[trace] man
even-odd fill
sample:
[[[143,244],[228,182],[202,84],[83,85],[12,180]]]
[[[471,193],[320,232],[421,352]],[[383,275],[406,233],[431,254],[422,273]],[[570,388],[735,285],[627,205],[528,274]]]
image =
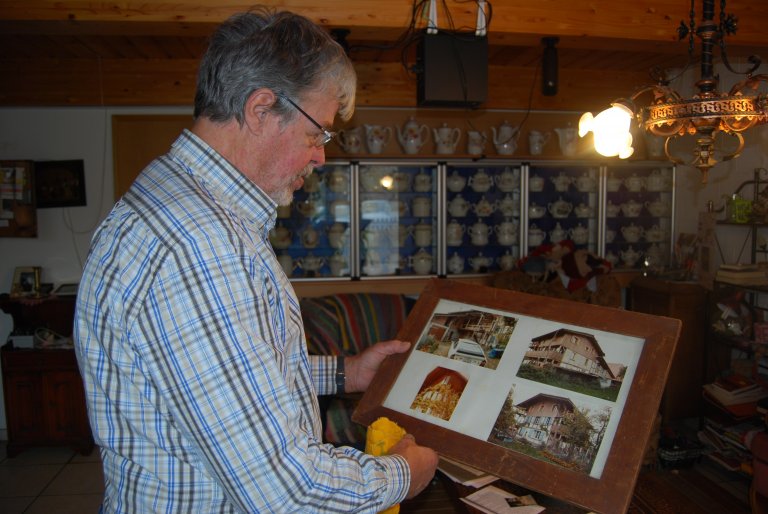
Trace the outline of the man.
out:
[[[324,146],[333,136],[328,130],[337,114],[348,120],[353,110],[356,83],[353,67],[341,48],[321,29],[300,15],[257,10],[231,18],[217,30],[200,65],[192,130],[181,133],[168,154],[152,162],[113,209],[94,236],[78,294],[75,334],[78,359],[86,388],[90,420],[103,461],[105,481],[103,512],[376,512],[420,492],[434,475],[437,455],[407,436],[388,456],[374,458],[356,450],[323,444],[316,394],[364,390],[385,356],[406,351],[409,345],[398,340],[380,343],[361,355],[343,360],[307,355],[298,301],[268,242],[268,231],[274,226],[277,206],[287,204],[313,168],[325,163]]]

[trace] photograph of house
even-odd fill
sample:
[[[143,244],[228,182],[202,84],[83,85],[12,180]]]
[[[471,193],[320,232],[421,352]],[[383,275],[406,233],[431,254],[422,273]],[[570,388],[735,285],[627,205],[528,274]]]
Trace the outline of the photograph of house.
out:
[[[611,412],[610,407],[595,413],[588,408],[578,406],[569,398],[564,396],[538,393],[519,403],[515,403],[512,391],[499,415],[489,438],[489,442],[577,471],[589,473],[593,465],[595,456],[602,442]]]
[[[496,370],[518,321],[513,317],[472,309],[448,314],[434,313],[424,334],[416,346],[417,350],[458,361]]]
[[[618,363],[610,363],[606,361],[604,352],[594,335],[565,328],[561,328],[534,338],[525,354],[517,376],[523,378],[613,401],[617,398],[626,369],[625,365]]]

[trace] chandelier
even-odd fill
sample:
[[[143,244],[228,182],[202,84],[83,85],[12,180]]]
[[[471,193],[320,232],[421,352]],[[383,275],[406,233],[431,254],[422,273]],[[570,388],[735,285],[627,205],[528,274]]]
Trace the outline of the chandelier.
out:
[[[699,92],[687,100],[669,86],[669,81],[658,72],[658,83],[641,88],[628,99],[618,99],[607,109],[595,116],[588,112],[581,116],[578,134],[583,137],[592,130],[596,151],[602,155],[626,159],[634,152],[630,127],[633,119],[647,133],[665,138],[664,148],[667,158],[676,164],[690,164],[701,172],[702,182],[706,183],[709,170],[718,162],[715,157],[715,137],[720,132],[736,138],[737,149],[720,157],[723,162],[738,157],[744,146],[743,132],[758,124],[768,123],[768,98],[757,90],[761,82],[768,82],[768,74],[752,75],[761,64],[760,58],[754,55],[749,57],[750,68],[745,72],[736,72],[728,61],[724,37],[736,33],[737,18],[725,12],[725,0],[720,1],[719,21],[715,22],[714,0],[703,0],[702,20],[699,26],[695,26],[694,0],[691,0],[690,24],[681,23],[678,29],[679,40],[689,37],[689,59],[693,58],[694,34],[701,39],[701,75],[695,85]],[[746,76],[726,94],[717,91],[719,77],[713,72],[713,52],[715,45],[719,45],[722,61],[729,71]],[[697,137],[692,160],[687,162],[670,154],[670,140],[685,135]],[[649,105],[638,108],[634,101],[646,93],[652,93],[653,99]]]

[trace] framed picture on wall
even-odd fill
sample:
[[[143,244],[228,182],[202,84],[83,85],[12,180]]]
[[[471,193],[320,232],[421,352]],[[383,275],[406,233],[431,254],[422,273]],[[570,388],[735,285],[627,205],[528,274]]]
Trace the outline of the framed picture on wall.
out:
[[[423,443],[445,456],[527,488],[605,514],[626,512],[645,452],[645,444],[651,434],[679,334],[680,320],[435,278],[427,284],[397,338],[412,342],[411,351],[387,358],[354,412],[353,420],[367,426],[382,415],[396,422]]]
[[[35,178],[36,204],[37,208],[48,208],[82,206],[86,206],[86,196],[84,166],[84,160],[60,160],[56,161],[38,161],[34,162]]]

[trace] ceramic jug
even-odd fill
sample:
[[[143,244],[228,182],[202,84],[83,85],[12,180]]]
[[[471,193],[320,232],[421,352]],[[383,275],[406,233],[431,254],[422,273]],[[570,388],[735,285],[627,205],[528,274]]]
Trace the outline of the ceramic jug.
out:
[[[455,152],[456,146],[461,136],[461,130],[457,127],[449,127],[447,123],[443,123],[440,128],[433,129],[433,133],[435,144],[435,150],[437,154],[451,154]]]
[[[466,178],[459,174],[457,170],[453,170],[453,172],[447,178],[447,186],[449,191],[454,192],[458,192],[462,191],[466,184]]]
[[[499,127],[497,132],[496,127],[491,127],[493,135],[493,142],[499,155],[509,155],[513,154],[517,147],[517,140],[519,136],[519,127],[511,125],[507,120],[505,120]]]
[[[456,274],[463,273],[465,264],[464,258],[460,256],[457,252],[454,252],[452,256],[447,260],[448,270],[451,273]]]
[[[382,153],[383,149],[388,143],[392,136],[392,130],[390,126],[374,125],[368,125],[364,125],[366,132],[366,140],[369,152],[372,154],[377,154]]]
[[[428,139],[429,135],[429,128],[424,124],[420,124],[411,116],[404,126],[402,130],[397,126],[398,141],[406,154],[417,154]]]
[[[363,146],[363,131],[360,126],[355,128],[343,129],[338,132],[337,141],[345,153],[356,154],[361,153]]]
[[[455,220],[451,220],[446,227],[446,241],[449,246],[461,246],[463,241],[463,235],[466,229],[465,226],[459,223]]]
[[[543,147],[546,145],[550,138],[551,134],[550,132],[542,132],[533,130],[529,132],[528,144],[529,142],[529,153],[532,155],[540,155],[543,151]]]
[[[471,155],[479,155],[483,154],[487,140],[486,132],[483,132],[474,130],[467,132],[467,153]]]
[[[576,128],[570,127],[566,127],[562,128],[558,128],[554,129],[558,136],[560,150],[563,155],[569,157],[575,156],[577,152],[578,133]]]

